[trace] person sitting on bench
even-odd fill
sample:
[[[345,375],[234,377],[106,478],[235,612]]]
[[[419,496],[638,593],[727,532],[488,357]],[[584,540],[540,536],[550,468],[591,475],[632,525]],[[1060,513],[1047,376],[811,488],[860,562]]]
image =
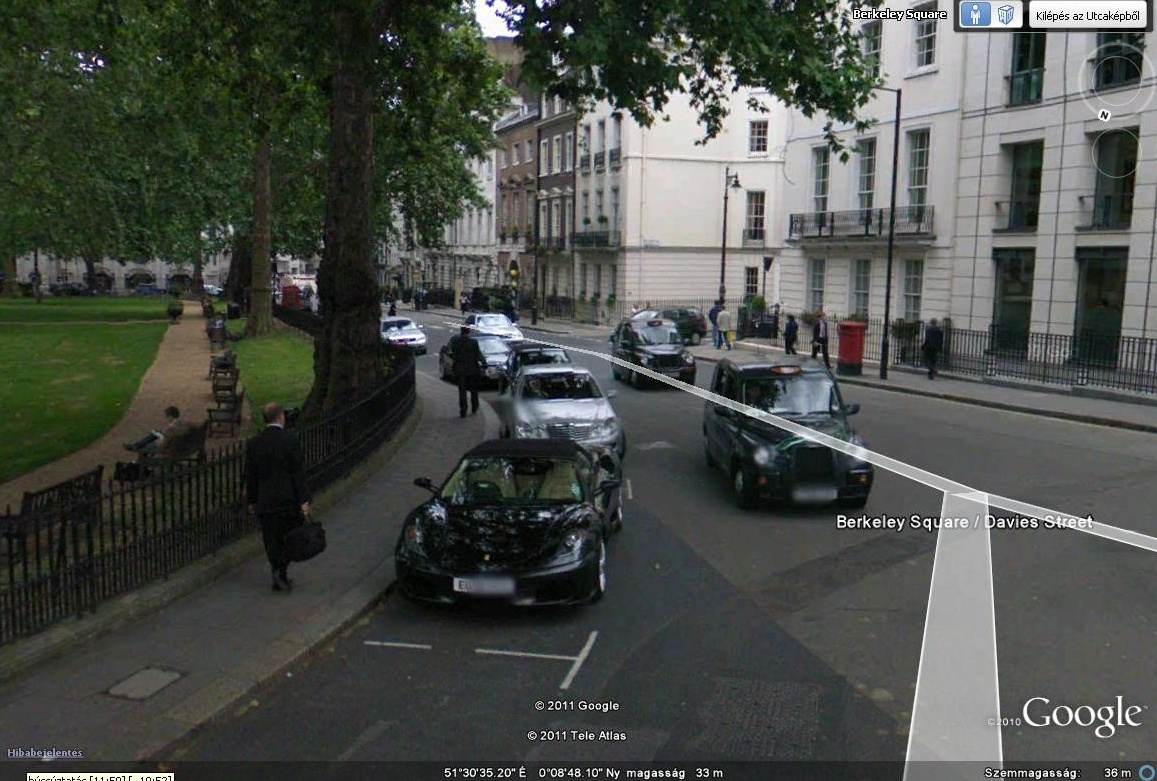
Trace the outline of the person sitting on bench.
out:
[[[180,410],[173,405],[165,409],[166,424],[164,428],[155,429],[145,436],[134,442],[124,444],[125,449],[138,454],[138,460],[146,457],[161,455],[175,442],[191,433],[192,429],[180,416]]]

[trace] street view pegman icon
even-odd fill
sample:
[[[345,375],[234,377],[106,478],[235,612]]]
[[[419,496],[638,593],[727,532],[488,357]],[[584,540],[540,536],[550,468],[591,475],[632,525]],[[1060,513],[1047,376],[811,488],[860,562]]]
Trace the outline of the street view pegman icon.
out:
[[[987,2],[972,2],[968,0],[959,4],[960,14],[960,27],[988,27],[991,23],[991,5]]]

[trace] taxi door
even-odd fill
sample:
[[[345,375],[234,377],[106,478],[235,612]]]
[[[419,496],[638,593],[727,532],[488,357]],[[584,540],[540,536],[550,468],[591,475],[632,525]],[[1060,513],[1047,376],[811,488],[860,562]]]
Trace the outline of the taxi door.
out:
[[[725,466],[730,463],[734,451],[737,434],[737,413],[729,408],[709,400],[705,405],[704,422],[705,446],[709,459]],[[732,367],[723,364],[717,364],[711,387],[711,392],[729,399],[734,399],[736,395],[737,383]]]

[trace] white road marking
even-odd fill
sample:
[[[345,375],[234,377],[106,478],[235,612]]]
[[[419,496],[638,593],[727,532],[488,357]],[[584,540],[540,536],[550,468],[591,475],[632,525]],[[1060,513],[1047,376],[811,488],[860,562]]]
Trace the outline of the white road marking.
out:
[[[477,648],[473,650],[479,654],[509,656],[514,657],[533,658],[562,661],[575,661],[578,657],[570,656],[514,651],[487,649]]]
[[[667,449],[674,449],[675,446],[672,443],[664,441],[657,441],[640,444],[635,448],[644,451],[648,450]]]
[[[363,731],[337,759],[338,762],[347,762],[352,760],[357,754],[360,749],[374,742],[393,726],[397,723],[393,721],[379,721]]]
[[[399,642],[377,641],[367,640],[363,643],[368,646],[382,647],[403,648],[421,650],[432,650],[432,645],[412,643]]]
[[[574,664],[566,677],[559,688],[567,691],[589,654],[598,636],[598,631],[592,631],[584,647],[577,658],[575,659]]]
[[[633,493],[631,480],[627,478],[626,485],[626,498],[629,500],[633,500]]]

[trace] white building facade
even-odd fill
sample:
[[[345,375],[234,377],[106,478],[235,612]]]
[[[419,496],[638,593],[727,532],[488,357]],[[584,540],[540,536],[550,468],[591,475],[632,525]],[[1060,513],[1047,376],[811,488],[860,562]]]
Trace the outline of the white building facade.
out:
[[[463,216],[446,227],[444,237],[445,249],[439,252],[432,280],[436,286],[456,289],[456,293],[476,287],[498,284],[496,220],[494,201],[495,193],[495,168],[496,152],[492,150],[486,157],[472,160],[468,164],[474,176],[476,185],[487,203],[484,207],[468,207]]]
[[[116,295],[131,294],[141,287],[150,286],[165,291],[174,286],[188,289],[192,287],[195,270],[192,263],[174,263],[157,260],[121,260],[107,258],[94,265],[94,285],[97,290]],[[43,290],[48,290],[55,285],[89,285],[84,261],[56,257],[46,253],[36,253],[17,259],[16,269],[18,282],[29,283],[38,272]],[[226,250],[206,254],[202,269],[203,285],[224,286],[231,263],[231,253]]]
[[[574,237],[576,286],[579,300],[596,306],[600,319],[613,319],[639,304],[688,304],[706,307],[719,295],[721,272],[731,307],[763,289],[763,260],[780,241],[779,228],[787,222],[778,198],[783,171],[785,138],[781,107],[766,98],[767,114],[749,110],[743,101],[737,99],[720,135],[706,144],[697,145],[704,135],[696,114],[683,96],[672,96],[668,121],[659,120],[649,129],[605,107],[578,118],[578,156]],[[726,238],[724,234],[724,202],[727,206]]]

